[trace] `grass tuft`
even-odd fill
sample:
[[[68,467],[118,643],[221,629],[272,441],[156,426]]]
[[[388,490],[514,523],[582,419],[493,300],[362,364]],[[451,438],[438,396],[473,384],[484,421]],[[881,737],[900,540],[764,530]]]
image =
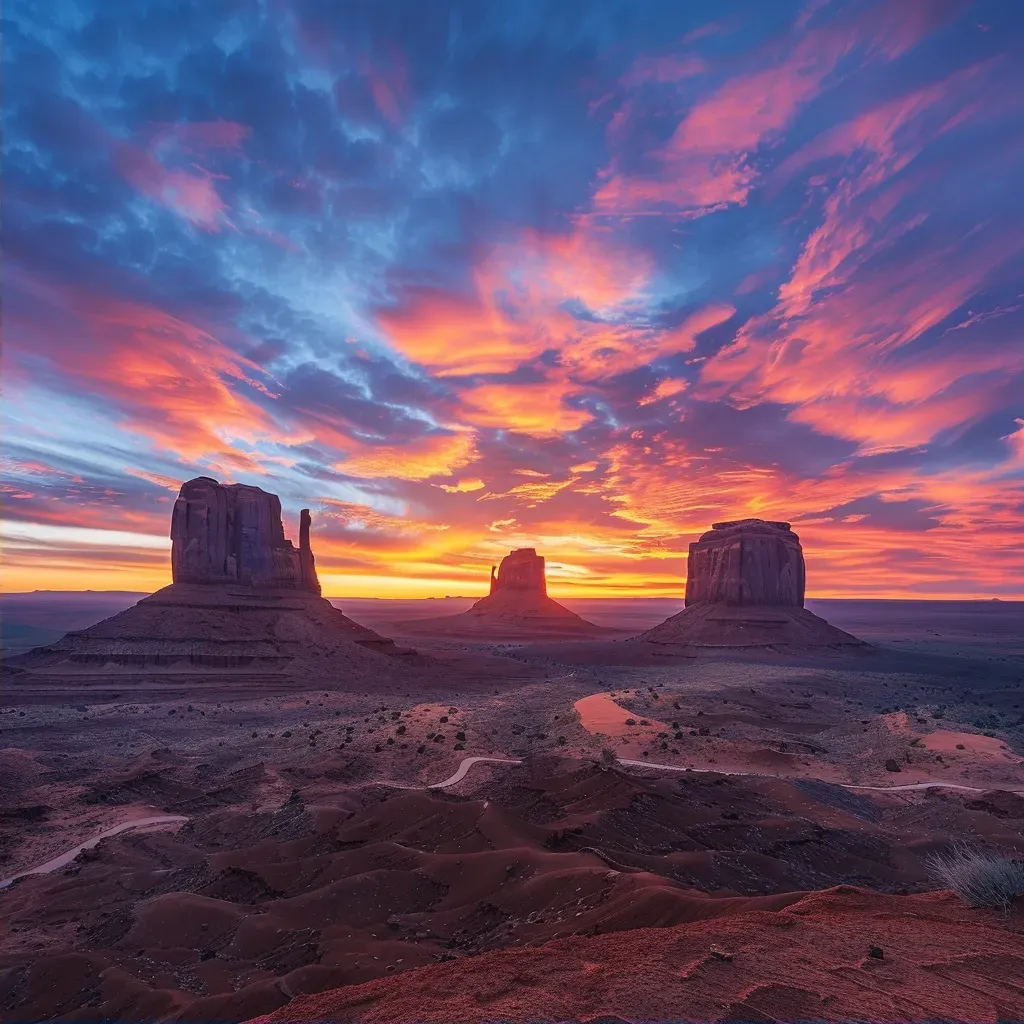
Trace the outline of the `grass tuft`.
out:
[[[982,852],[962,842],[953,844],[948,852],[931,855],[927,860],[928,870],[945,887],[953,890],[968,906],[976,908],[997,908],[1007,913],[1016,898],[1024,894],[1024,862],[998,854]]]

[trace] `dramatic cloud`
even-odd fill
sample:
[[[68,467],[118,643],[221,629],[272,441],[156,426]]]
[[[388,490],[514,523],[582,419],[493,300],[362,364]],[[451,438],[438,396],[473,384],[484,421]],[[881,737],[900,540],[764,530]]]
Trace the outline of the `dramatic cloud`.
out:
[[[1024,596],[1024,160],[1024,13],[996,0],[799,0],[759,3],[526,0],[513,6],[478,2],[237,5],[73,2],[60,8],[14,0],[5,10],[4,538],[6,587],[150,589],[165,583],[168,510],[181,480],[203,472],[276,490],[289,511],[313,507],[317,559],[328,593],[416,596],[484,591],[490,566],[510,546],[537,546],[549,557],[554,594],[679,594],[687,543],[715,520],[752,515],[793,521],[805,543],[812,595]]]

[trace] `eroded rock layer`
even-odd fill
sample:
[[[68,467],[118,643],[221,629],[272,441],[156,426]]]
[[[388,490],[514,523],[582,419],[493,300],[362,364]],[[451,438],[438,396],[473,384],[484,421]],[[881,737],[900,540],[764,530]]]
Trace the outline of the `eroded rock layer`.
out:
[[[689,547],[687,570],[686,605],[707,604],[725,604],[739,606],[770,606],[803,607],[805,588],[805,564],[799,539],[788,523],[747,519],[736,521],[717,523]]]
[[[324,680],[372,684],[375,677],[396,672],[381,655],[414,654],[348,617],[321,596],[310,544],[310,514],[301,512],[299,549],[284,537],[279,497],[258,488],[240,484],[225,486],[205,476],[183,483],[171,517],[173,583],[120,613],[9,661],[18,671],[18,685],[41,679],[73,679],[87,685],[128,676],[148,685],[159,676],[199,682],[222,680],[318,682]]]
[[[310,515],[308,510],[302,510],[300,522],[300,545],[297,550],[284,534],[279,496],[245,484],[223,485],[210,477],[199,477],[183,483],[173,509],[170,533],[172,544],[172,578],[174,582],[195,584],[222,583],[304,590],[319,594],[320,588],[309,540]]]
[[[702,648],[808,648],[868,646],[804,608],[806,573],[802,548],[789,523],[748,519],[717,523],[689,547],[685,609],[639,636],[635,640],[660,645]]]

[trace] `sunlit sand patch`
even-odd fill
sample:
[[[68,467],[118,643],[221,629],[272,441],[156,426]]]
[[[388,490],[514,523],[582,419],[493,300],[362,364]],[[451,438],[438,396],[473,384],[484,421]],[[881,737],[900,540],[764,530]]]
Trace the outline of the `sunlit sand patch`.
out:
[[[653,740],[659,732],[670,731],[665,723],[642,717],[628,711],[620,706],[607,691],[585,697],[575,702],[574,707],[584,729],[594,735],[602,734],[610,738],[618,739],[624,737],[637,744],[641,744],[648,739]],[[641,721],[648,723],[641,725]]]
[[[930,733],[922,734],[921,738],[926,748],[937,752],[950,753],[966,752],[994,757],[1008,757],[1010,753],[1005,743],[1000,738],[949,730],[937,730]],[[963,751],[959,750],[962,745]]]

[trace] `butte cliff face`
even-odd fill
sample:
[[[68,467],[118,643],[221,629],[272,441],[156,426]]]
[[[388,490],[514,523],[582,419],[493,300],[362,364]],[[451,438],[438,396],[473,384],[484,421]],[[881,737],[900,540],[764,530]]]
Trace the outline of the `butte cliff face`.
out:
[[[835,627],[804,608],[806,573],[802,548],[789,523],[746,519],[717,523],[689,547],[684,610],[636,638],[650,643],[697,647],[758,647],[813,648],[861,645],[861,641]]]
[[[436,618],[414,620],[403,624],[403,631],[445,637],[462,637],[474,639],[507,640],[576,639],[607,632],[562,605],[547,595],[545,558],[537,553],[536,548],[520,548],[511,551],[501,559],[500,564],[491,568],[489,593],[460,614]]]
[[[512,551],[502,559],[498,567],[491,567],[490,596],[504,592],[519,593],[526,596],[532,595],[547,596],[545,558],[536,554],[536,548],[520,548]]]
[[[690,544],[687,567],[686,606],[702,604],[725,604],[735,606],[756,606],[803,607],[805,588],[805,563],[799,539],[788,523],[746,519],[715,524],[695,542]]]
[[[39,686],[45,678],[55,685],[71,680],[84,692],[131,679],[149,687],[195,691],[200,685],[233,683],[246,693],[251,686],[294,688],[317,683],[375,685],[398,671],[381,656],[413,653],[348,618],[321,595],[310,543],[310,516],[307,509],[301,513],[298,549],[284,535],[279,497],[254,486],[222,484],[205,476],[183,483],[173,509],[170,534],[172,583],[120,613],[16,659],[28,683]]]
[[[473,624],[480,632],[509,630],[510,634],[528,633],[538,637],[597,633],[601,630],[547,595],[545,559],[532,547],[511,550],[496,568],[492,567],[489,594],[475,603],[467,612],[453,618],[464,624]]]
[[[309,540],[310,515],[307,509],[301,511],[299,549],[285,538],[279,497],[257,487],[241,484],[223,485],[208,477],[198,477],[183,484],[173,509],[170,533],[172,544],[171,565],[173,583],[194,584],[230,583],[251,586],[304,590],[317,594],[321,593]]]

